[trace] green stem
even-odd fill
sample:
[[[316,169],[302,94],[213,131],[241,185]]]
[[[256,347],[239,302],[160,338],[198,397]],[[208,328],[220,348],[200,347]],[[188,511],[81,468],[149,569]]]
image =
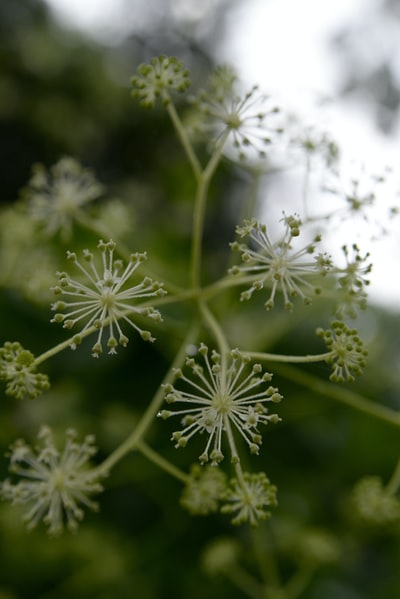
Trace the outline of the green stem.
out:
[[[190,481],[190,477],[186,473],[182,471],[155,451],[142,440],[138,440],[135,445],[135,448],[139,451],[148,459],[155,464],[160,468],[170,474],[175,478],[186,484]]]
[[[172,383],[174,379],[174,369],[180,367],[186,357],[187,347],[195,341],[197,334],[197,327],[193,326],[186,337],[174,359],[173,363],[167,372],[160,386],[136,427],[123,443],[119,446],[98,466],[97,470],[99,474],[104,474],[109,472],[116,463],[137,446],[138,442],[142,439],[152,423],[164,400],[165,393],[163,386],[168,383]]]
[[[335,352],[329,352],[321,354],[300,356],[296,355],[289,355],[273,354],[261,352],[254,352],[244,351],[244,353],[252,357],[253,359],[260,360],[279,362],[290,363],[311,363],[325,361],[331,357]]]
[[[383,421],[397,427],[400,427],[400,413],[379,404],[374,403],[361,395],[345,388],[341,388],[332,383],[325,382],[317,378],[294,367],[285,364],[275,367],[274,371],[279,374],[314,392],[345,404],[365,414]]]
[[[285,588],[285,596],[289,599],[296,599],[301,596],[304,591],[309,585],[311,581],[312,577],[314,573],[314,568],[309,565],[302,565],[292,577],[287,584]]]
[[[196,179],[200,179],[202,172],[202,168],[200,163],[196,155],[189,139],[173,103],[172,102],[170,96],[167,96],[168,102],[166,105],[166,109],[168,114],[169,115],[174,126],[175,130],[182,145],[193,170]]]
[[[235,564],[233,567],[227,568],[223,571],[225,575],[231,583],[243,592],[247,596],[253,599],[263,599],[264,595],[263,587],[255,578],[242,568],[239,564]]]
[[[400,458],[393,473],[387,485],[386,486],[386,492],[390,495],[394,496],[398,491],[400,487]]]
[[[198,178],[198,184],[195,201],[193,221],[191,260],[190,270],[191,276],[191,285],[193,289],[198,289],[200,285],[202,239],[203,237],[205,211],[208,189],[210,181],[221,159],[223,148],[229,133],[229,129],[227,129],[222,138],[209,162],[204,170]]]
[[[223,356],[227,354],[229,350],[229,346],[226,339],[225,335],[221,327],[207,306],[204,302],[200,301],[199,304],[200,310],[204,320],[212,332],[218,344],[221,355]]]

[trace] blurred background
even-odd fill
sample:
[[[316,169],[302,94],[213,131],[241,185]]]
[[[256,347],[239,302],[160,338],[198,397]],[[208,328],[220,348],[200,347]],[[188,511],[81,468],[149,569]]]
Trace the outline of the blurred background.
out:
[[[194,89],[204,85],[212,67],[222,62],[232,64],[247,87],[257,83],[311,126],[321,126],[338,141],[346,158],[359,160],[379,171],[389,165],[394,167],[393,195],[381,201],[399,204],[398,166],[400,130],[400,3],[396,0],[337,0],[333,3],[305,0],[2,0],[0,7],[0,119],[1,201],[5,207],[14,203],[29,179],[33,163],[53,164],[63,156],[73,156],[93,169],[112,197],[120,198],[135,210],[135,251],[149,245],[177,270],[185,268],[179,254],[187,248],[184,233],[190,228],[192,180],[163,109],[145,112],[129,96],[129,82],[138,64],[158,54],[176,55],[189,67]],[[81,598],[202,599],[240,599],[244,595],[223,578],[208,579],[197,562],[210,538],[232,534],[229,525],[217,516],[204,522],[176,509],[179,490],[175,482],[163,476],[143,459],[136,458],[134,470],[129,460],[118,467],[101,499],[101,516],[88,513],[79,534],[49,541],[42,530],[27,535],[12,508],[0,505],[0,599]],[[346,494],[366,470],[388,479],[398,456],[398,432],[333,403],[321,408],[321,396],[296,391],[296,406],[283,407],[284,430],[269,433],[268,473],[282,490],[275,533],[282,541],[280,548],[284,574],[290,574],[302,550],[299,538],[309,525],[325,528],[340,538],[342,555],[337,564],[322,571],[302,596],[306,599],[378,599],[398,596],[399,535],[358,529],[346,512]],[[161,380],[169,353],[133,343],[116,361],[102,362],[101,372],[83,352],[58,357],[48,366],[54,390],[40,401],[16,405],[10,398],[4,401],[0,442],[3,449],[18,435],[33,436],[44,418],[62,429],[66,422],[84,433],[94,430],[104,453],[111,450],[133,427],[145,398],[133,406],[129,375],[133,359],[142,373],[136,382],[137,396],[152,394],[147,363],[152,362],[151,381]],[[361,235],[360,247],[371,254],[375,265],[370,293],[378,307],[360,322],[364,333],[374,339],[373,364],[356,388],[393,407],[399,407],[399,232],[386,236],[370,246],[370,223],[359,220],[352,228]],[[16,291],[7,289],[0,296],[0,330],[1,341],[19,339],[36,353],[60,340],[60,331],[48,326],[49,307],[28,306]],[[249,190],[249,174],[227,161],[223,163],[211,194],[211,214],[207,229],[210,255],[231,238],[234,224],[232,205]],[[296,174],[277,179],[266,173],[256,191],[260,210],[280,214],[282,196],[300,208],[300,184]],[[319,323],[301,311],[287,336],[271,333],[268,350],[302,354],[304,341]],[[186,456],[176,456],[167,436],[156,423],[152,440],[160,451],[186,466]],[[336,231],[331,245],[341,245],[340,232]],[[383,217],[379,203],[371,220]],[[246,547],[246,533],[239,531],[240,539]],[[292,346],[292,333],[296,331],[297,347]],[[4,479],[7,463],[3,459],[1,473]],[[156,226],[140,226],[152,219]]]

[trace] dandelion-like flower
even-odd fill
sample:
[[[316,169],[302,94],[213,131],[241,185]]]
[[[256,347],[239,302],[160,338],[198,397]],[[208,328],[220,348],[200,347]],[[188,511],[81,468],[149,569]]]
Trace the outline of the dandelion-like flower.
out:
[[[277,414],[269,414],[264,404],[271,402],[278,403],[282,398],[277,389],[268,384],[272,378],[271,373],[263,372],[260,364],[255,364],[250,368],[249,364],[250,358],[235,349],[230,352],[227,359],[222,358],[216,351],[212,351],[210,360],[208,347],[201,343],[199,351],[204,361],[205,369],[192,358],[186,358],[186,365],[193,371],[194,379],[189,378],[179,369],[175,370],[176,377],[183,382],[187,389],[178,389],[170,384],[165,385],[167,403],[181,403],[189,405],[184,409],[175,411],[163,410],[158,415],[164,419],[174,416],[181,416],[183,429],[173,433],[172,438],[176,448],[185,447],[190,438],[199,433],[206,433],[208,437],[205,449],[199,457],[200,462],[204,464],[211,458],[211,465],[217,465],[224,457],[222,449],[222,439],[224,434],[228,442],[232,462],[236,464],[239,460],[233,433],[235,428],[248,446],[251,453],[258,454],[262,439],[257,428],[258,424],[277,423],[280,419]]]
[[[83,519],[84,513],[81,505],[93,510],[98,508],[97,504],[90,499],[91,494],[102,491],[102,486],[98,483],[99,476],[87,463],[96,452],[93,435],[87,436],[82,443],[78,443],[76,431],[69,429],[66,433],[66,442],[62,453],[56,448],[50,428],[42,425],[38,435],[38,446],[33,448],[21,439],[16,441],[10,449],[10,471],[23,479],[14,485],[8,478],[1,483],[0,491],[1,497],[15,504],[27,505],[29,509],[23,518],[29,530],[35,528],[41,520],[47,525],[49,534],[56,535],[63,531],[65,519],[68,527],[71,531],[76,530],[79,521]]]
[[[30,351],[23,348],[19,342],[7,342],[0,349],[0,379],[6,381],[6,394],[21,399],[26,397],[34,399],[50,388],[50,384],[47,375],[36,372],[35,359],[34,355]]]
[[[228,67],[219,67],[210,79],[209,89],[202,91],[196,96],[190,99],[199,117],[196,122],[195,118],[192,127],[194,133],[202,133],[213,136],[215,145],[228,132],[234,149],[240,160],[246,159],[251,151],[261,158],[266,158],[266,150],[271,144],[274,138],[281,132],[281,128],[276,122],[276,115],[280,112],[279,108],[271,103],[269,97],[260,93],[257,85],[253,86],[249,91],[242,96],[236,92],[237,77]]]
[[[318,234],[313,241],[297,251],[293,250],[293,239],[300,235],[301,220],[295,215],[283,216],[285,228],[283,236],[273,243],[264,224],[260,224],[257,220],[245,221],[242,227],[238,226],[236,232],[241,238],[249,237],[250,245],[235,242],[230,244],[232,249],[241,252],[244,265],[231,268],[229,272],[234,275],[249,275],[253,281],[251,287],[241,294],[240,301],[249,300],[254,292],[263,289],[266,284],[271,287],[271,293],[265,304],[266,310],[274,308],[275,296],[279,289],[283,294],[285,309],[293,310],[292,298],[301,297],[306,304],[311,303],[311,296],[320,293],[320,287],[307,280],[309,278],[317,278],[328,273],[332,267],[331,258],[325,254],[313,255],[316,249],[316,244],[322,239]]]
[[[391,173],[389,168],[382,168],[379,174],[372,172],[362,163],[351,161],[341,165],[340,169],[331,171],[329,179],[323,186],[324,191],[342,200],[343,204],[332,215],[343,221],[353,218],[358,229],[365,222],[369,231],[374,231],[374,237],[387,233],[386,225],[380,221],[386,210],[386,220],[392,213],[393,207],[386,203],[386,198],[392,197]],[[380,206],[380,218],[375,216],[378,201]]]
[[[115,354],[118,344],[125,347],[129,338],[123,333],[119,321],[123,320],[136,330],[145,341],[155,341],[149,331],[143,330],[130,318],[131,314],[146,316],[155,321],[162,321],[160,313],[152,307],[132,305],[129,301],[160,296],[166,293],[161,284],[145,277],[141,283],[131,286],[126,286],[134,272],[147,258],[145,253],[131,254],[130,261],[124,269],[122,261],[114,258],[115,242],[111,240],[107,242],[100,240],[97,246],[101,254],[101,268],[97,269],[92,252],[88,250],[82,251],[86,266],[80,262],[74,252],[67,252],[67,257],[83,274],[87,280],[88,285],[73,279],[65,272],[58,273],[59,285],[53,288],[55,293],[65,296],[66,300],[56,302],[51,306],[56,313],[51,322],[62,323],[64,328],[69,329],[81,321],[87,321],[80,333],[74,336],[71,342],[72,350],[80,343],[84,334],[92,328],[99,331],[96,342],[92,348],[92,353],[95,358],[103,351],[103,331],[108,325],[109,331],[107,346],[110,354]]]
[[[182,494],[180,504],[193,515],[205,515],[216,512],[219,506],[219,502],[226,489],[226,476],[221,470],[210,466],[202,466],[196,464],[191,467],[190,474],[190,480],[186,485]]]
[[[159,56],[152,59],[150,63],[139,65],[138,70],[139,76],[132,77],[131,82],[133,87],[132,96],[139,99],[140,103],[143,107],[152,108],[158,98],[165,104],[170,103],[169,90],[183,92],[190,86],[189,73],[184,67],[183,63],[174,57]]]
[[[261,521],[270,518],[271,514],[268,508],[277,506],[277,500],[276,495],[277,491],[276,486],[271,484],[265,473],[261,472],[256,474],[244,473],[242,482],[235,478],[231,480],[230,487],[226,493],[225,497],[226,503],[221,507],[221,512],[227,514],[236,514],[232,520],[232,524],[237,525],[248,523],[252,526],[256,526]]]
[[[367,295],[365,288],[371,283],[367,277],[372,269],[372,265],[369,261],[369,252],[362,256],[357,245],[353,244],[349,249],[347,245],[342,247],[346,263],[343,268],[335,267],[335,271],[338,276],[336,315],[340,317],[348,316],[352,318],[356,318],[358,309],[365,310],[367,303]]]
[[[329,330],[317,329],[317,335],[324,340],[331,355],[326,360],[327,363],[332,365],[333,371],[329,379],[334,382],[341,383],[346,381],[351,382],[355,382],[355,376],[361,376],[363,369],[366,364],[366,360],[368,353],[363,344],[356,329],[350,329],[344,322],[338,321],[334,321]]]
[[[83,207],[103,194],[104,188],[96,179],[91,170],[84,168],[75,160],[69,157],[64,157],[47,171],[43,165],[35,165],[33,175],[23,193],[28,203],[28,210],[31,214],[33,219],[42,225],[46,233],[50,236],[60,232],[64,239],[70,238],[74,221],[79,217]]]

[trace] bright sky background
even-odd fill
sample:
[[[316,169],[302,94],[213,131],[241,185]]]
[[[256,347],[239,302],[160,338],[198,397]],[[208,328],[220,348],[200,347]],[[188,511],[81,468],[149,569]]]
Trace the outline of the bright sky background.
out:
[[[250,85],[255,83],[284,99],[287,105],[307,118],[314,112],[313,96],[335,97],[339,80],[339,65],[327,42],[328,38],[349,21],[353,22],[381,0],[337,0],[333,1],[313,0],[247,0],[230,12],[226,33],[221,38],[218,59],[234,66],[244,81]],[[397,167],[400,150],[400,123],[397,139],[389,139],[378,132],[368,111],[354,103],[336,100],[324,109],[328,128],[332,131],[349,160],[356,158],[373,164],[377,170],[386,163]],[[67,24],[77,26],[97,37],[108,39],[125,33],[133,22],[125,16],[127,8],[139,28],[144,17],[139,10],[143,0],[46,0]],[[369,239],[365,241],[365,251],[370,250],[374,265],[371,277],[370,297],[398,310],[400,306],[400,226],[397,222],[397,235],[377,242],[372,247]],[[198,17],[218,0],[175,0],[172,5],[176,11],[196,11]],[[334,240],[336,246],[353,241],[346,237]],[[149,6],[160,6],[159,1],[147,0]],[[397,177],[397,190],[400,190],[400,181]],[[353,232],[342,228],[345,235]],[[362,239],[359,244],[363,250]]]

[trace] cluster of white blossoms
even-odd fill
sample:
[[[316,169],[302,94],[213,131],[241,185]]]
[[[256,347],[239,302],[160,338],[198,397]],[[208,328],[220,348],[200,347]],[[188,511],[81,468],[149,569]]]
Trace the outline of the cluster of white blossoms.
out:
[[[333,382],[342,383],[346,381],[351,382],[355,382],[355,376],[361,376],[366,363],[368,353],[356,329],[350,329],[344,322],[338,321],[334,321],[331,325],[331,329],[325,331],[321,328],[317,329],[317,335],[323,339],[331,355],[326,360],[327,363],[332,365],[333,371],[329,378]]]
[[[262,438],[257,428],[259,424],[277,423],[280,419],[277,414],[269,414],[265,403],[279,403],[282,398],[277,389],[269,384],[272,378],[271,373],[263,372],[260,364],[249,365],[250,358],[235,349],[223,358],[214,350],[209,357],[208,347],[202,343],[198,350],[203,359],[205,368],[189,356],[186,360],[186,364],[192,371],[195,378],[189,378],[179,369],[174,370],[176,378],[183,382],[186,389],[177,388],[170,384],[165,385],[166,402],[170,404],[179,403],[187,405],[184,409],[174,411],[162,410],[158,415],[165,420],[172,416],[181,416],[183,429],[173,433],[172,438],[177,448],[185,447],[190,438],[199,433],[206,433],[208,437],[205,449],[198,458],[203,465],[210,460],[212,465],[217,465],[223,460],[222,441],[225,435],[228,444],[232,463],[240,462],[233,433],[235,429],[246,443],[252,454],[258,454]]]
[[[271,514],[268,508],[277,506],[277,500],[276,496],[277,490],[276,486],[272,485],[264,472],[254,474],[244,473],[244,480],[232,479],[230,488],[226,492],[225,497],[226,503],[221,507],[221,512],[227,514],[236,514],[232,520],[232,524],[236,525],[248,523],[252,526],[256,526],[260,521],[268,519]]]
[[[29,398],[34,399],[50,388],[50,384],[47,375],[36,372],[35,358],[32,352],[23,348],[19,342],[7,342],[0,349],[0,379],[6,382],[6,394],[19,399]]]
[[[74,222],[79,216],[84,206],[96,199],[104,193],[104,188],[96,179],[90,169],[84,168],[75,160],[69,157],[64,157],[47,171],[43,165],[36,165],[33,169],[33,175],[28,184],[27,188],[23,191],[23,195],[26,199],[28,212],[34,220],[40,224],[47,235],[51,236],[59,232],[64,239],[70,238]]]
[[[189,481],[185,486],[182,494],[180,504],[193,515],[205,515],[217,512],[219,508],[219,503],[227,487],[226,475],[221,469],[206,465],[202,466],[198,464],[194,464],[190,470]]]
[[[151,109],[159,98],[164,104],[169,104],[169,91],[183,92],[190,86],[189,71],[183,67],[183,63],[174,57],[159,56],[152,59],[150,63],[140,65],[138,68],[139,75],[132,78],[131,81],[133,87],[132,96],[139,99],[141,106]]]
[[[372,265],[369,261],[369,252],[362,256],[359,248],[355,243],[350,248],[343,246],[342,248],[345,259],[345,266],[341,268],[337,267],[335,270],[338,276],[338,286],[336,292],[336,298],[337,302],[336,309],[336,315],[341,318],[348,316],[355,319],[358,310],[365,310],[367,305],[367,294],[365,289],[370,283],[368,276],[372,269]]]
[[[378,476],[365,476],[357,482],[352,491],[349,504],[353,517],[363,525],[379,527],[380,526],[389,527],[396,531],[400,531],[400,499],[385,488],[382,479]]]
[[[250,241],[246,244],[235,242],[230,244],[232,249],[241,252],[241,257],[244,265],[232,267],[229,272],[234,275],[245,275],[247,280],[252,282],[251,286],[241,294],[241,300],[249,300],[254,292],[269,287],[271,291],[268,299],[265,303],[266,310],[274,308],[275,298],[278,289],[283,295],[285,309],[293,310],[293,298],[300,297],[306,303],[310,303],[313,295],[320,293],[320,277],[325,275],[332,270],[332,262],[330,257],[324,253],[315,254],[316,246],[321,240],[320,236],[315,237],[313,241],[298,250],[293,249],[293,240],[300,235],[301,220],[295,215],[283,216],[284,233],[278,240],[272,241],[268,233],[267,227],[256,220],[244,221],[243,226],[238,226],[236,231],[240,238],[248,237]]]
[[[0,497],[15,504],[19,504],[29,506],[24,518],[29,530],[35,528],[41,520],[47,525],[49,534],[56,535],[62,532],[66,520],[67,527],[73,532],[84,515],[82,506],[95,510],[99,507],[90,498],[91,494],[102,492],[98,474],[94,468],[90,468],[89,461],[96,452],[93,435],[87,436],[82,443],[78,443],[76,431],[69,429],[66,433],[66,443],[61,453],[55,446],[52,433],[49,427],[42,426],[38,435],[38,446],[33,448],[20,438],[10,447],[10,472],[23,479],[14,484],[8,479],[2,482],[0,488]]]
[[[240,160],[245,160],[250,153],[260,158],[265,158],[274,138],[281,133],[282,129],[275,116],[281,111],[278,107],[272,104],[269,97],[259,92],[259,88],[255,85],[243,95],[237,91],[238,83],[236,74],[229,67],[221,67],[216,69],[210,80],[208,89],[200,91],[197,95],[189,98],[195,110],[190,116],[189,128],[195,133],[205,135],[209,141],[210,135],[214,140],[213,144],[217,145],[219,140],[227,133],[234,151]]]
[[[52,290],[65,298],[54,303],[51,307],[56,313],[51,322],[62,323],[64,328],[70,329],[80,322],[86,322],[80,332],[72,337],[71,346],[74,350],[86,333],[98,330],[97,340],[92,349],[92,355],[97,358],[103,351],[103,331],[108,325],[109,333],[107,343],[108,353],[115,354],[117,345],[126,346],[129,338],[123,333],[119,320],[126,322],[138,332],[144,341],[155,341],[150,332],[142,329],[130,318],[132,314],[148,317],[155,321],[162,321],[161,314],[151,306],[143,306],[129,303],[133,300],[141,300],[146,298],[163,296],[166,292],[161,284],[146,277],[136,285],[126,286],[135,271],[147,258],[145,253],[131,254],[130,261],[124,269],[122,261],[114,258],[115,242],[111,240],[107,242],[100,240],[97,246],[101,255],[101,265],[99,270],[96,265],[93,254],[88,250],[83,251],[84,265],[77,257],[75,253],[68,252],[67,257],[85,277],[86,283],[73,279],[65,272],[58,273],[60,283]]]

